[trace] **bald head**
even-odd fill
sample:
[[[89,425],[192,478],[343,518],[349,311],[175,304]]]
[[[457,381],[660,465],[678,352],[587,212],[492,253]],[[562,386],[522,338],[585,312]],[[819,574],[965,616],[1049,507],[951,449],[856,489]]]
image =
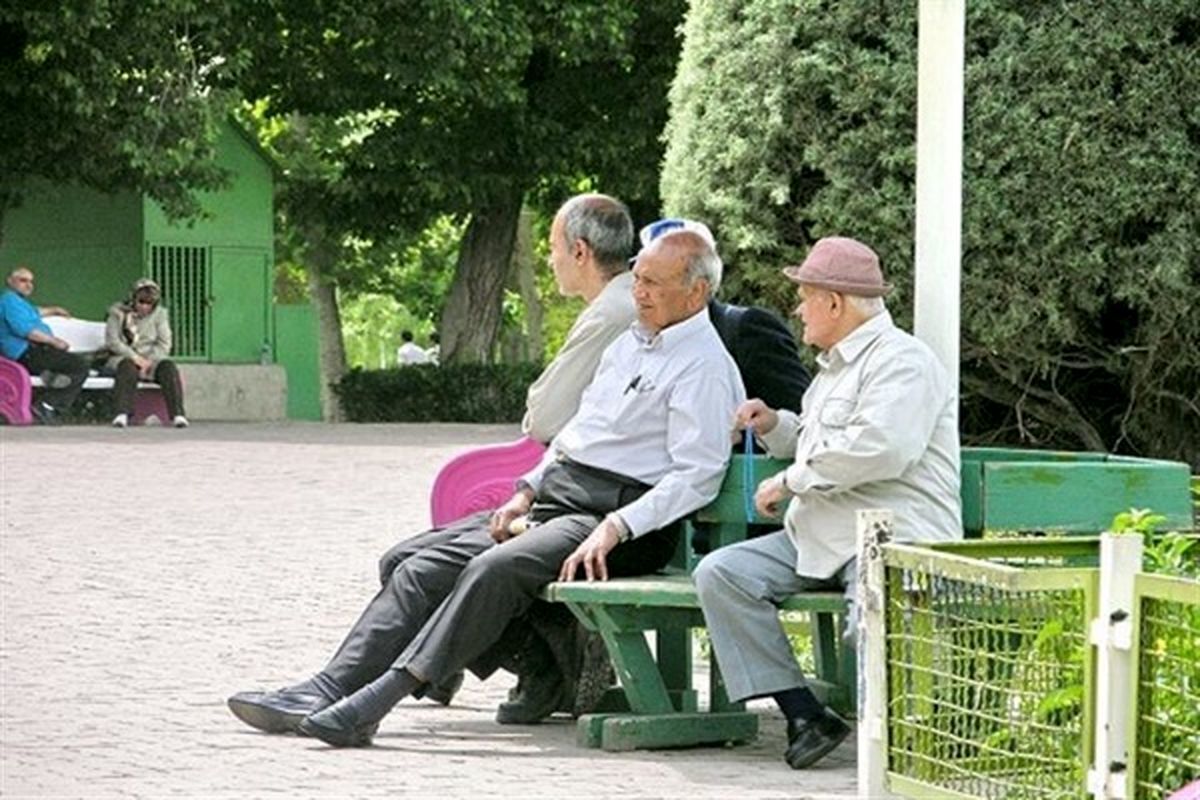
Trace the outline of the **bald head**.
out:
[[[642,326],[651,331],[656,332],[691,317],[705,307],[716,283],[720,281],[721,263],[711,245],[702,237],[691,231],[678,231],[658,237],[639,253],[634,268],[634,299]]]
[[[21,266],[12,270],[7,277],[6,282],[7,286],[23,296],[28,297],[32,292],[34,284],[33,272],[26,267]]]

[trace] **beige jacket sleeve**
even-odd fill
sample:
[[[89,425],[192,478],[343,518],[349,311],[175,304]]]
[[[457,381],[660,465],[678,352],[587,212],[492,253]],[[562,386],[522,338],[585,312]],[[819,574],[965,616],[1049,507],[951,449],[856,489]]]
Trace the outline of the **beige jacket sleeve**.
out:
[[[575,322],[559,352],[528,390],[525,416],[522,425],[523,433],[538,441],[547,443],[560,431],[578,410],[582,393],[591,381],[606,347],[629,326],[627,320],[601,316],[590,308],[585,310]]]
[[[105,337],[105,347],[114,359],[111,365],[115,367],[117,361],[126,358],[131,358],[136,355],[135,351],[124,339],[122,327],[124,308],[119,304],[114,304],[109,308],[106,320]]]

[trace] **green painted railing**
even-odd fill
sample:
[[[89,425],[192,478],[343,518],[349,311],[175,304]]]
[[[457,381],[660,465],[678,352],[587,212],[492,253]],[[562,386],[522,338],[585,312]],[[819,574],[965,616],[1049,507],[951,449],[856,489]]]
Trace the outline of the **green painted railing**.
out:
[[[934,549],[889,545],[885,550],[888,771],[892,790],[911,797],[1032,798],[1077,798],[1081,794],[1091,750],[1090,697],[1095,693],[1092,661],[1086,657],[1086,622],[1096,614],[1098,569],[1067,565],[1079,555],[1080,542],[1071,542],[1074,556],[1020,542],[1006,550],[993,545],[974,557]]]
[[[1099,612],[1099,543],[1095,537],[1067,539],[1003,540],[958,543],[929,548],[890,544],[883,546],[886,769],[888,790],[909,798],[1081,798],[1089,796],[1087,770],[1094,763],[1098,720],[1097,660],[1107,652],[1089,643],[1089,631]],[[1117,772],[1128,771],[1128,797],[1159,800],[1200,777],[1200,579],[1136,574],[1132,645],[1133,687],[1116,712],[1127,719],[1129,765],[1113,765]]]
[[[1134,623],[1139,651],[1134,662],[1134,736],[1128,747],[1134,766],[1134,797],[1138,800],[1158,800],[1190,782],[1200,779],[1200,580],[1144,574],[1135,578],[1135,618]]]

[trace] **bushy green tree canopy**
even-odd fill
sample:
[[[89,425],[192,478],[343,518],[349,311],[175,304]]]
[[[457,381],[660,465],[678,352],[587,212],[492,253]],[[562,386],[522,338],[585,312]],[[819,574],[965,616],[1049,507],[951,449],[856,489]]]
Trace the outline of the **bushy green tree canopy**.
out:
[[[211,163],[219,123],[229,111],[229,86],[240,60],[215,40],[214,32],[224,30],[230,9],[227,3],[198,4],[173,0],[139,3],[67,1],[55,3],[6,3],[0,6],[0,220],[6,206],[17,201],[28,180],[71,181],[102,190],[131,188],[148,192],[173,215],[185,215],[198,210],[190,190],[218,186],[224,177]]]
[[[964,186],[963,341],[964,432],[974,440],[1124,450],[1200,461],[1200,232],[1200,9],[1191,0],[1130,4],[1117,0],[1043,3],[1024,0],[982,0],[968,4]],[[667,212],[695,216],[713,223],[730,266],[732,288],[744,298],[766,298],[785,308],[790,290],[776,270],[801,258],[808,244],[823,235],[846,233],[873,244],[899,289],[889,303],[907,325],[911,300],[916,74],[916,3],[872,0],[692,0],[683,53],[674,85],[662,190]]]

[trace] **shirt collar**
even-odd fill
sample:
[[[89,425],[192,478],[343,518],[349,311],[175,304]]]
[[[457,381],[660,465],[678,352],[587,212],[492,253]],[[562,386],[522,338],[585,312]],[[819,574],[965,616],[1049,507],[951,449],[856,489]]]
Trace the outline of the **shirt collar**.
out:
[[[823,369],[828,368],[837,361],[846,364],[852,363],[880,335],[894,326],[890,313],[886,309],[861,324],[828,350],[817,355],[818,365]]]
[[[711,325],[707,305],[695,314],[653,334],[645,330],[637,320],[632,324],[631,330],[636,340],[641,348],[651,350],[660,349],[666,352],[671,350],[680,342],[690,337],[695,329],[705,325]]]

